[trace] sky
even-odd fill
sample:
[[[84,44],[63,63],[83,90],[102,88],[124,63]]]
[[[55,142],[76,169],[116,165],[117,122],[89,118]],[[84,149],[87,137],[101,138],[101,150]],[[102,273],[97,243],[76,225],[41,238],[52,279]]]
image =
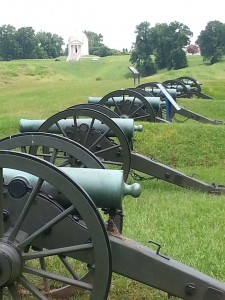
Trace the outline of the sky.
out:
[[[188,26],[193,33],[193,37],[190,43],[194,43],[201,31],[204,30],[208,22],[216,20],[225,23],[225,0],[189,0],[185,1],[179,0],[113,0],[109,1],[105,0],[22,0],[2,0],[0,7],[0,26],[5,25],[11,25],[18,29],[22,27],[32,27],[36,33],[40,31],[48,32],[62,36],[66,45],[68,42],[68,38],[73,35],[76,31],[90,31],[103,35],[103,43],[110,48],[121,50],[124,48],[130,50],[132,45],[135,41],[136,36],[135,32],[136,26],[145,21],[149,22],[152,28],[157,23],[168,23],[176,21]]]

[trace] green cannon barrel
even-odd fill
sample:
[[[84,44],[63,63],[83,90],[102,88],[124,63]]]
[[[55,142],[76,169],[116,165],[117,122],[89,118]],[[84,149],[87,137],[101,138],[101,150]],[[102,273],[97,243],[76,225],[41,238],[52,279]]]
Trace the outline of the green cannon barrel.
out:
[[[117,124],[128,138],[132,138],[135,131],[142,131],[142,125],[135,125],[133,119],[132,119],[113,118],[112,120]],[[35,120],[21,119],[19,122],[19,129],[21,133],[28,132],[37,132],[39,128],[46,120]],[[103,133],[107,131],[108,130],[108,126],[104,124],[102,124],[99,120],[95,120],[94,123],[93,127],[97,130]],[[58,123],[60,127],[64,130],[68,127],[72,126],[74,125],[74,121],[73,119],[69,119],[63,120],[63,119],[58,122]],[[77,125],[78,127],[82,125],[87,124],[89,127],[93,119],[77,119]],[[48,132],[51,133],[59,134],[61,133],[59,129],[55,123],[54,125],[53,125],[49,128]],[[113,136],[114,136],[114,133],[110,130],[107,134],[108,137]]]
[[[114,209],[122,207],[122,200],[124,196],[129,195],[136,198],[140,196],[141,192],[140,184],[136,183],[129,185],[124,182],[123,175],[123,171],[119,170],[99,169],[77,168],[63,167],[59,169],[64,171],[72,180],[81,186],[89,195],[97,207]],[[8,186],[9,193],[18,199],[25,195],[29,189],[35,187],[38,179],[36,176],[20,171],[9,169],[3,169],[4,186]],[[57,191],[55,188],[45,181],[42,185],[40,192],[49,196],[61,204],[62,206],[67,207],[68,203],[64,196]]]
[[[119,96],[117,97],[109,98],[106,103],[103,103],[107,106],[115,106],[115,102],[118,103],[124,100],[130,101],[134,101],[134,97],[130,96],[122,97],[123,96]],[[145,97],[145,98],[151,105],[153,109],[157,110],[161,108],[163,104],[165,103],[160,100],[160,97],[153,97],[149,96],[151,97]],[[88,99],[88,103],[93,104],[98,104],[102,97],[95,97],[89,96]],[[142,101],[135,97],[135,103],[140,104],[142,104]]]
[[[174,85],[176,84],[172,85],[174,84],[170,85],[170,89],[174,89],[178,92],[179,92],[183,91],[184,87],[181,85]],[[190,90],[191,92],[191,85],[185,85],[185,86],[189,92]]]

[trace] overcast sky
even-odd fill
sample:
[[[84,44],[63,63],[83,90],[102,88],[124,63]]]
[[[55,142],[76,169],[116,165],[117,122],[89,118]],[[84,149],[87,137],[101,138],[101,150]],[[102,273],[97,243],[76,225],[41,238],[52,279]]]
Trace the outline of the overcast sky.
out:
[[[209,21],[217,20],[225,23],[225,0],[189,0],[185,1],[181,0],[109,0],[34,0],[1,0],[0,9],[0,26],[5,25],[11,25],[18,29],[22,27],[32,27],[36,32],[41,31],[50,32],[58,35],[63,38],[66,44],[69,37],[76,31],[90,31],[103,34],[103,43],[108,47],[122,50],[124,48],[130,49],[133,42],[135,42],[135,33],[136,26],[145,21],[149,22],[152,27],[157,23],[168,23],[177,21],[187,25],[194,34],[192,41],[193,43],[200,33],[205,27]]]

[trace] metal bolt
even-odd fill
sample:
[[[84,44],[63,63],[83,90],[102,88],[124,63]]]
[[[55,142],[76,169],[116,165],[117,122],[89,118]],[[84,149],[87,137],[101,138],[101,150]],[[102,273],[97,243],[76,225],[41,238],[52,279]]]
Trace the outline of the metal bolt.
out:
[[[9,216],[9,214],[7,210],[4,210],[3,213],[3,217],[4,221],[8,220]]]
[[[68,132],[66,134],[69,139],[72,139],[73,135],[74,134],[70,131],[66,131]]]
[[[188,295],[193,295],[196,291],[196,286],[192,283],[191,283],[185,286],[185,293]]]

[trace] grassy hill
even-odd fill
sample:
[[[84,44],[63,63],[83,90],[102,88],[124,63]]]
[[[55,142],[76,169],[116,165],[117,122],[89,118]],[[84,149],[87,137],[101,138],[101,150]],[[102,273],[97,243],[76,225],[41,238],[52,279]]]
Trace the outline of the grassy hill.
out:
[[[162,244],[162,252],[175,259],[200,270],[220,280],[225,280],[225,267],[222,260],[225,249],[224,230],[225,197],[208,195],[197,192],[186,190],[158,180],[151,180],[147,177],[140,182],[143,190],[141,197],[136,200],[128,198],[124,200],[125,223],[124,230],[125,235],[147,245],[150,238]],[[5,62],[0,62],[0,100],[1,106],[0,121],[1,127],[0,138],[17,133],[19,119],[23,118],[32,119],[40,119],[47,118],[57,112],[77,103],[87,103],[87,96],[102,96],[114,90],[133,86],[133,78],[128,69],[129,64],[129,56],[113,56],[100,59],[97,61],[86,58],[76,63],[67,63],[63,57],[60,61],[50,60],[29,60]],[[169,124],[143,123],[143,133],[135,132],[134,150],[197,178],[210,183],[215,182],[220,184],[225,183],[225,125],[205,125],[192,120],[187,120],[180,118],[180,122]],[[215,100],[191,99],[180,99],[179,104],[209,118],[225,121],[225,61],[210,66],[203,63],[200,56],[188,56],[189,67],[181,70],[171,71],[161,70],[154,76],[141,78],[141,83],[152,81],[162,81],[176,78],[180,76],[192,76],[201,82],[203,92],[212,96]],[[165,294],[118,276],[114,276],[110,296],[110,300],[119,299],[168,299]]]
[[[50,60],[22,60],[6,62],[0,62],[0,87],[1,119],[7,118],[10,124],[12,121],[12,111],[14,111],[14,117],[20,118],[29,116],[32,118],[46,118],[53,114],[74,104],[86,102],[87,96],[102,96],[114,90],[133,86],[133,79],[128,67],[130,65],[129,56],[114,56],[102,58],[97,61],[86,58],[76,63],[69,63],[62,57],[60,61]],[[213,96],[215,100],[225,100],[225,88],[223,81],[225,70],[225,63],[223,62],[210,66],[203,64],[200,56],[189,56],[189,67],[181,70],[164,71],[160,71],[155,75],[150,77],[142,78],[141,83],[152,81],[162,81],[183,76],[191,76],[199,80],[202,85],[203,92]],[[194,108],[199,105],[203,113],[207,113],[207,108],[201,105],[202,101],[189,101],[190,109]],[[7,133],[7,128],[0,134],[4,136],[11,133],[11,128]],[[211,107],[215,107],[214,103],[210,103]],[[217,118],[213,111],[212,117]],[[211,109],[208,109],[209,118]],[[48,104],[48,110],[45,109]],[[35,110],[31,108],[35,106]]]

